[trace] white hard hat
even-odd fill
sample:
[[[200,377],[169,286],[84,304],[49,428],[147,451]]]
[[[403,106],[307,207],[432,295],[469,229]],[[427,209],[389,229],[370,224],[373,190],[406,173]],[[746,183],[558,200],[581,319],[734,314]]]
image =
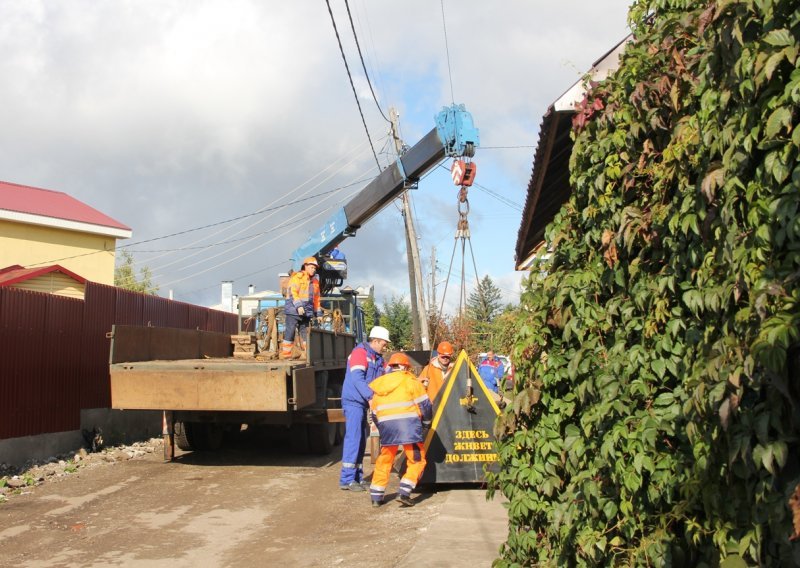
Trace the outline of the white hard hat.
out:
[[[389,330],[384,327],[380,326],[374,326],[370,331],[368,337],[370,339],[381,339],[390,342]]]

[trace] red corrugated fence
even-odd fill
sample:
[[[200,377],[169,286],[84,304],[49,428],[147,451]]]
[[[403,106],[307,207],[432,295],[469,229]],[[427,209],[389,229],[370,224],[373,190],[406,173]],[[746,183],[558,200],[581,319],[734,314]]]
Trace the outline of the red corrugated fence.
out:
[[[80,428],[80,410],[86,408],[106,408],[110,406],[110,395],[108,367],[110,342],[106,337],[113,324],[145,325],[237,333],[237,315],[129,291],[87,281],[85,300],[80,300],[10,288],[0,288],[0,439],[73,430]]]

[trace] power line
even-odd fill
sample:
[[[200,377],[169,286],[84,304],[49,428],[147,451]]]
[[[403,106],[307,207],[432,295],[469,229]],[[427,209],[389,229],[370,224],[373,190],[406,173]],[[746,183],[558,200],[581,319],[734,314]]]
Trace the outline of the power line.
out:
[[[517,145],[515,146],[480,146],[481,151],[485,150],[500,149],[532,149],[538,147],[534,145]]]
[[[523,209],[522,205],[512,201],[505,197],[474,181],[473,186],[478,187],[486,193],[493,197],[507,206],[521,212]],[[448,171],[444,165],[440,164],[438,167],[446,171]]]
[[[389,123],[392,123],[385,115],[378,102],[369,77],[362,54],[351,14],[348,0],[345,0],[345,4],[350,22],[353,35],[355,41],[362,67],[374,101],[382,117]]]
[[[451,103],[454,103],[454,95],[451,66],[450,61],[449,47],[447,35],[445,15],[444,4],[444,0],[441,0],[442,19],[445,42],[446,55],[451,94]]]
[[[371,147],[379,171],[381,171],[381,167],[376,153],[374,147],[363,113],[354,84],[353,80],[343,48],[332,10],[330,6],[330,1],[326,0],[326,2],[341,54],[346,70],[348,77],[365,131]]]
[[[178,236],[202,230],[261,214],[271,212],[303,202],[336,192],[356,184],[361,183],[367,180],[360,180],[355,182],[310,196],[270,208],[263,209],[257,212],[244,215],[194,228],[189,229],[170,234],[123,245],[117,248],[121,251],[130,247]],[[31,267],[45,265],[64,260],[105,253],[112,251],[99,251],[99,250],[41,262],[29,265]],[[177,251],[184,250],[188,250],[193,247],[189,247],[181,249],[172,249]],[[236,239],[227,242],[234,242],[241,239]],[[215,246],[221,242],[207,246]]]

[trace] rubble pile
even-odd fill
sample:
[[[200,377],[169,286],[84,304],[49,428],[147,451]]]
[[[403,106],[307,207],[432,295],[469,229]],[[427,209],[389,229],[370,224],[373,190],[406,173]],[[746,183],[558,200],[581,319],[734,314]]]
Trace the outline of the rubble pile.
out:
[[[30,461],[19,467],[0,463],[0,503],[15,495],[24,493],[25,488],[59,480],[84,468],[91,468],[144,457],[148,454],[163,452],[163,441],[160,437],[131,444],[105,448],[97,452],[92,452],[83,447],[76,451],[51,457],[42,462]]]

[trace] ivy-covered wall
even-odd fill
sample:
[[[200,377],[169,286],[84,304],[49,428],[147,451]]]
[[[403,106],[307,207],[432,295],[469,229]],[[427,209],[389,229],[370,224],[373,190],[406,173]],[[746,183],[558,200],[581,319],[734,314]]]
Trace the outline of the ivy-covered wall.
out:
[[[490,478],[490,487],[508,496],[510,529],[498,565],[800,566],[800,503],[791,497],[800,483],[800,378],[796,364],[800,332],[800,56],[800,3],[796,0],[720,0],[715,2],[644,0],[634,3],[628,17],[634,36],[615,75],[592,88],[574,123],[575,144],[570,165],[573,194],[545,232],[555,250],[544,276],[532,274],[523,296],[514,356],[518,380],[514,400],[497,423],[502,472]]]

